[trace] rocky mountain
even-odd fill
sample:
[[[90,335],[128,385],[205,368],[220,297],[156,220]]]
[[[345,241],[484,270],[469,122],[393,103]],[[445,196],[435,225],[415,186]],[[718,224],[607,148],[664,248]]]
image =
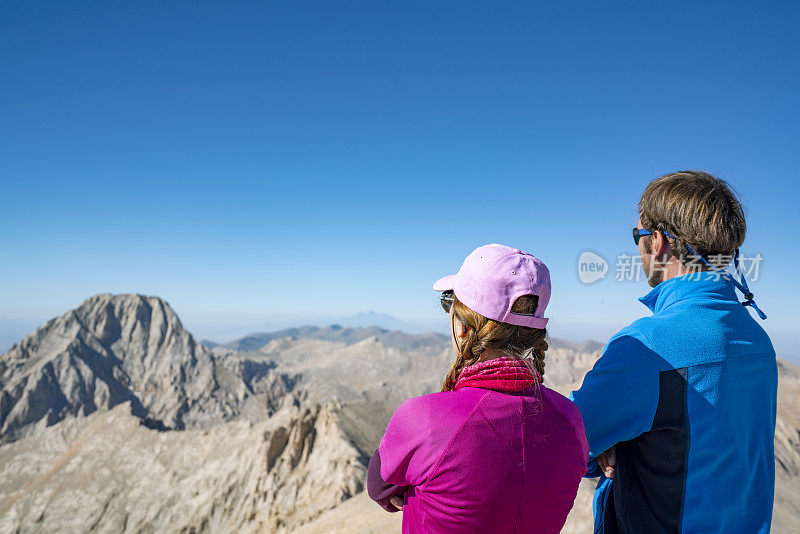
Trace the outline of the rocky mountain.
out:
[[[87,415],[99,409],[107,409],[125,402],[130,403],[133,413],[147,425],[159,429],[203,428],[244,415],[260,418],[268,416],[264,409],[270,400],[289,389],[288,379],[273,373],[267,378],[276,394],[253,395],[254,379],[264,382],[270,368],[262,366],[251,369],[248,375],[226,367],[205,347],[195,342],[167,303],[155,297],[103,294],[87,299],[81,306],[46,323],[0,358],[0,444],[12,441],[60,421],[68,415]]]
[[[438,390],[452,359],[448,339],[437,334],[411,335],[379,328],[304,327],[250,336],[224,346],[209,347],[196,343],[164,300],[136,295],[98,295],[42,326],[0,358],[0,533],[51,531],[78,532],[369,532],[398,530],[402,514],[388,514],[371,502],[363,491],[366,465],[392,412],[406,398]],[[776,453],[777,485],[773,532],[800,532],[800,368],[781,361]],[[564,393],[576,388],[603,348],[597,343],[578,344],[553,340],[547,353],[545,383]],[[590,530],[592,481],[585,480],[563,532],[576,533]]]

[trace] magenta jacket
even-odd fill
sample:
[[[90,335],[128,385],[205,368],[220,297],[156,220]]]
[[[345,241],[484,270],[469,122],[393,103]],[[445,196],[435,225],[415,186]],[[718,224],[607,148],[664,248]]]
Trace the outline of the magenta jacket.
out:
[[[403,533],[512,532],[556,533],[560,531],[573,504],[580,480],[587,470],[588,448],[579,411],[567,398],[541,385],[538,374],[532,373],[517,358],[499,358],[465,368],[454,391],[436,393],[406,400],[395,412],[377,451],[370,461],[367,492],[388,511],[397,511],[388,501],[395,495],[403,495]]]

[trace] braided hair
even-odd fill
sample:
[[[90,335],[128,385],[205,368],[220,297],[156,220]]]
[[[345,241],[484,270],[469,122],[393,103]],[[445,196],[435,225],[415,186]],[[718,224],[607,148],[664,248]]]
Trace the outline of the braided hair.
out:
[[[545,353],[548,348],[546,329],[539,329],[502,323],[485,317],[472,310],[454,297],[452,307],[452,314],[463,324],[469,327],[466,337],[457,345],[457,357],[443,382],[442,391],[453,391],[462,369],[480,361],[482,354],[488,349],[498,349],[510,356],[519,358],[528,366],[543,376],[545,368]],[[538,304],[538,295],[524,295],[516,300],[512,307],[513,313],[533,315]],[[458,339],[454,332],[454,339]]]

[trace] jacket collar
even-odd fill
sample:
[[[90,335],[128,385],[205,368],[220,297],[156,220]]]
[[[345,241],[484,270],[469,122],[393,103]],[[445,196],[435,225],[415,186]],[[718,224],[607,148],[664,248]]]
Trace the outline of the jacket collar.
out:
[[[715,298],[723,300],[738,300],[734,288],[718,274],[708,271],[697,273],[691,273],[678,276],[662,282],[641,298],[638,299],[656,315],[677,302],[695,298]]]

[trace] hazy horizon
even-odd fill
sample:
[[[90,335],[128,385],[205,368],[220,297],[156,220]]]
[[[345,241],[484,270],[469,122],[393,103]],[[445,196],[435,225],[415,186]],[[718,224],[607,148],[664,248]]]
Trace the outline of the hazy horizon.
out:
[[[336,324],[346,327],[362,327],[373,326],[415,334],[432,332],[448,335],[447,320],[442,311],[438,320],[432,319],[426,322],[416,322],[411,318],[398,317],[385,311],[368,310],[344,316],[334,317],[329,316],[281,317],[274,314],[246,314],[238,317],[229,313],[185,313],[173,306],[185,328],[199,341],[209,341],[219,344],[227,343],[255,333],[267,333],[295,327],[308,326],[326,327]],[[577,343],[591,341],[605,343],[609,337],[628,323],[615,325],[609,323],[585,324],[551,320],[547,327],[550,337]],[[65,309],[40,319],[10,319],[0,317],[0,355],[6,352],[11,346],[31,334],[37,327],[69,310]],[[793,332],[772,332],[772,338],[778,356],[800,365],[800,352],[795,346]],[[370,317],[378,320],[369,322]],[[68,309],[75,309],[80,303]]]

